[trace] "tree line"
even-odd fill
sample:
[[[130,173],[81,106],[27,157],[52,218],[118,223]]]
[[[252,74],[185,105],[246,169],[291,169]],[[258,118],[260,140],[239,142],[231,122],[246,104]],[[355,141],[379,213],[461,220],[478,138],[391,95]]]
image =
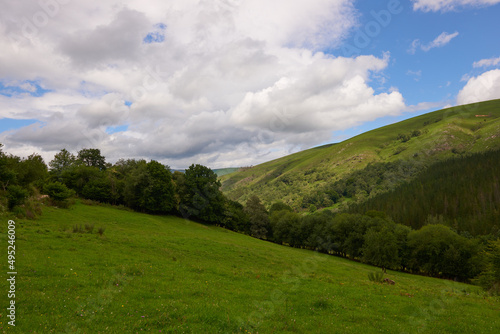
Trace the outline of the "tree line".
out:
[[[81,198],[109,204],[126,206],[137,211],[154,214],[175,214],[207,223],[218,224],[224,216],[228,206],[232,205],[222,194],[217,176],[210,168],[200,165],[192,165],[184,172],[172,172],[170,167],[153,160],[120,159],[114,164],[108,163],[98,148],[82,149],[75,155],[64,148],[46,165],[41,155],[33,154],[24,159],[4,153],[0,147],[0,181],[3,206],[10,210],[22,214],[30,197],[46,193],[57,206],[65,206],[68,200],[75,195]]]
[[[485,261],[483,257],[484,247],[494,240],[490,238],[469,238],[460,235],[448,227],[440,224],[427,225],[417,230],[394,222],[382,212],[370,211],[363,214],[335,213],[327,210],[309,215],[299,215],[284,203],[276,203],[271,206],[266,223],[257,231],[251,232],[254,236],[277,243],[299,248],[307,249],[347,258],[384,268],[437,277],[467,281],[471,280],[483,271]],[[251,220],[256,210],[248,210],[256,204],[248,203],[246,208]],[[258,216],[264,217],[265,209],[262,205]],[[249,202],[258,203],[258,198],[252,197]]]

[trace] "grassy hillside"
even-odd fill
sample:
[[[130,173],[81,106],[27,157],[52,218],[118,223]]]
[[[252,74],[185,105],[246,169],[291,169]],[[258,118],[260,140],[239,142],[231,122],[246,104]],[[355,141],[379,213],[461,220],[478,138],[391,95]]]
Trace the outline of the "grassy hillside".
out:
[[[16,329],[9,327],[6,319],[7,292],[1,295],[0,331],[7,333],[135,333],[144,331],[158,333],[333,333],[421,332],[426,333],[498,333],[500,329],[500,300],[496,297],[488,297],[478,288],[465,284],[389,271],[387,277],[395,281],[395,285],[375,283],[368,279],[368,274],[380,269],[326,255],[280,246],[215,227],[202,225],[178,218],[146,215],[107,207],[78,204],[68,209],[45,208],[42,218],[36,221],[16,220],[17,281],[16,292]],[[2,217],[0,242],[7,248],[7,218]],[[2,272],[7,273],[7,263],[2,261]],[[106,228],[102,236],[97,233],[99,227]]]
[[[400,160],[414,161],[427,164],[467,152],[479,152],[500,147],[500,100],[450,108],[433,112],[370,131],[340,143],[314,148],[227,175],[221,178],[223,190],[230,199],[244,202],[253,194],[258,194],[267,205],[279,198],[292,206],[299,207],[303,197],[327,182],[338,180],[354,170],[359,170],[374,162],[390,162]]]
[[[220,169],[215,169],[213,170],[219,177],[230,174],[239,170],[239,168],[222,168]]]

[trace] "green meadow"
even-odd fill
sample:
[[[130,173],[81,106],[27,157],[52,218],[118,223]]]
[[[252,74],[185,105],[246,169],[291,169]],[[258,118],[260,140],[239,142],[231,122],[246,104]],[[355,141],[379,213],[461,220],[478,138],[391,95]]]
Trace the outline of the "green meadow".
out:
[[[0,332],[9,333],[333,333],[500,333],[500,298],[486,295],[479,287],[450,281],[389,271],[385,276],[397,283],[393,285],[373,282],[367,276],[381,269],[348,260],[304,250],[285,247],[213,226],[207,226],[177,217],[145,215],[114,207],[78,203],[66,210],[45,206],[43,215],[37,220],[16,219],[16,327],[9,326],[6,310],[8,303],[6,282],[1,298]],[[3,249],[7,249],[7,217],[3,216],[1,227],[0,240]],[[9,271],[5,255],[1,267],[4,274]]]

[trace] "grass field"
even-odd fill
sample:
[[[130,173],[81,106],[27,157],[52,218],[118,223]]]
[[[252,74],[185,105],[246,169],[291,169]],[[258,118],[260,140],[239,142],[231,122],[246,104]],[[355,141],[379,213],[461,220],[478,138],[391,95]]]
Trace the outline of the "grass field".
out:
[[[386,276],[395,281],[395,285],[376,283],[368,280],[368,274],[381,269],[322,254],[281,246],[215,227],[202,225],[176,217],[151,216],[104,206],[90,206],[78,203],[69,209],[45,208],[43,216],[38,221],[16,220],[16,264],[18,274],[16,284],[16,327],[7,326],[6,312],[8,287],[6,283],[1,298],[0,332],[9,333],[335,333],[500,333],[500,301],[498,297],[489,297],[475,286],[390,271]],[[2,217],[1,244],[7,250],[7,217]],[[1,272],[8,272],[5,255]],[[106,228],[101,236],[98,232],[99,227]]]

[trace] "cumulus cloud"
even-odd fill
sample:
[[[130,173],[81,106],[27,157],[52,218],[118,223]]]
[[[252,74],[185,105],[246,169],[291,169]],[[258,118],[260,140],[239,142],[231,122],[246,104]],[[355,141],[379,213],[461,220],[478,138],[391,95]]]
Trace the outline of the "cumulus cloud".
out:
[[[252,1],[144,0],[128,1],[125,7],[121,1],[53,1],[49,9],[33,1],[9,1],[0,14],[0,64],[0,78],[14,82],[27,91],[35,89],[26,83],[35,82],[46,90],[36,96],[32,94],[10,97],[0,95],[1,117],[39,120],[39,122],[18,130],[0,133],[0,142],[4,143],[8,152],[22,154],[27,151],[42,151],[48,161],[63,147],[73,151],[86,147],[99,147],[110,162],[122,157],[139,158],[154,158],[175,167],[185,167],[192,163],[203,163],[215,167],[250,165],[329,141],[333,132],[388,115],[396,115],[405,109],[404,99],[396,89],[375,89],[371,86],[389,62],[389,55],[348,58],[330,56],[318,51],[324,48],[335,48],[356,24],[357,16],[350,0]],[[119,126],[123,131],[108,131]]]
[[[443,12],[455,10],[459,8],[466,7],[484,7],[494,5],[500,3],[500,0],[412,0],[413,4],[413,8],[415,11],[419,10],[425,12],[434,12],[441,11]]]
[[[496,69],[484,73],[476,77],[470,78],[467,83],[464,87],[459,93],[457,97],[457,104],[460,105],[489,100],[496,99],[500,98],[500,69]]]
[[[299,72],[287,77],[283,77],[273,85],[258,92],[247,93],[244,99],[233,111],[232,118],[238,124],[251,127],[266,128],[276,132],[300,132],[338,130],[355,125],[362,119],[365,120],[378,118],[383,114],[387,115],[397,113],[404,107],[403,99],[398,91],[376,95],[373,90],[367,83],[369,71],[379,71],[387,65],[387,59],[381,59],[371,56],[362,56],[355,59],[338,58],[334,59],[320,58]]]

